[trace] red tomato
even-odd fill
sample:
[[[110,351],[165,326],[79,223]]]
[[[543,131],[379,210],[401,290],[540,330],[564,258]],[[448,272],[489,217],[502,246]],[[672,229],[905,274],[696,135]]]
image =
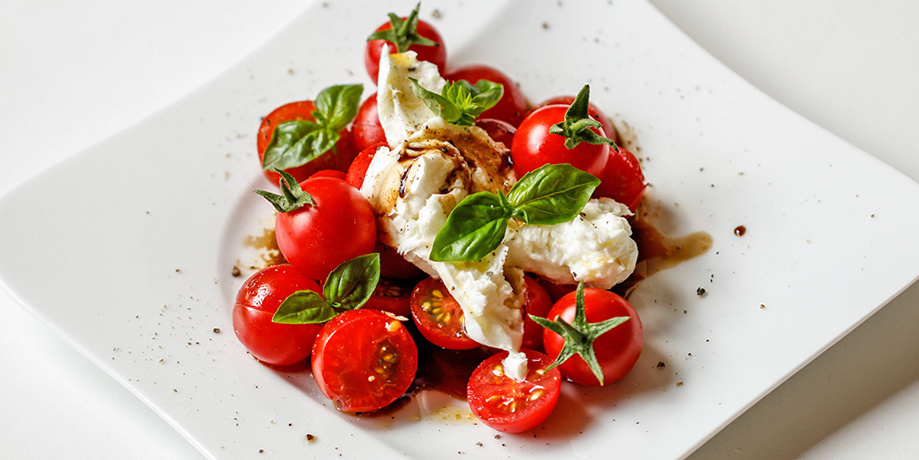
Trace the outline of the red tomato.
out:
[[[525,286],[523,309],[524,319],[524,332],[522,344],[522,348],[537,350],[542,349],[542,345],[543,327],[534,322],[534,321],[527,316],[531,314],[538,317],[545,317],[549,312],[552,306],[552,301],[546,289],[535,280],[529,276],[524,276]]]
[[[316,340],[312,355],[312,372],[320,390],[326,397],[334,401],[339,410],[347,412],[367,412],[380,409],[392,403],[405,393],[414,379],[418,365],[418,350],[409,332],[402,323],[391,315],[375,309],[346,310],[325,324]]]
[[[385,135],[379,119],[377,107],[377,96],[375,92],[362,103],[352,124],[351,128],[354,150],[360,152],[379,143],[386,143]]]
[[[354,160],[349,167],[346,176],[346,181],[357,189],[360,189],[363,183],[366,172],[376,152],[379,148],[388,146],[385,142],[380,142],[363,149]]]
[[[446,75],[445,79],[452,82],[462,80],[475,84],[482,79],[502,84],[504,88],[503,96],[496,105],[482,113],[478,118],[492,118],[504,121],[514,126],[518,126],[525,116],[529,106],[525,97],[515,81],[502,72],[495,68],[483,65],[471,65],[453,71]]]
[[[387,245],[378,242],[374,251],[380,253],[381,265],[381,276],[386,277],[403,280],[417,280],[422,278],[427,275],[416,266],[407,260],[393,248]]]
[[[594,197],[609,197],[628,206],[631,211],[635,212],[642,199],[647,185],[638,159],[629,151],[619,146],[618,151],[611,149],[605,169],[600,177],[601,183],[594,192]]]
[[[516,131],[516,127],[507,122],[496,119],[484,118],[480,118],[474,121],[477,127],[483,128],[493,140],[503,143],[505,147],[510,148],[514,135]]]
[[[511,433],[518,433],[534,428],[547,418],[556,406],[560,394],[561,376],[557,368],[544,371],[553,362],[547,355],[531,350],[523,350],[528,359],[528,372],[525,380],[519,381],[505,375],[502,362],[509,352],[501,352],[485,360],[476,369],[470,378],[467,389],[467,398],[472,412],[485,424],[495,430]]]
[[[305,179],[299,186],[311,196],[314,203],[289,212],[277,213],[275,230],[278,247],[289,263],[314,280],[324,280],[331,271],[342,263],[355,257],[373,252],[377,237],[375,216],[369,204],[356,188],[339,179],[324,177]]]
[[[607,332],[594,340],[593,345],[595,354],[601,368],[605,385],[618,381],[630,371],[637,361],[642,350],[643,336],[642,324],[634,308],[622,297],[609,291],[591,288],[583,288],[585,317],[590,324],[616,317],[627,316],[631,318]],[[582,358],[578,355],[574,355],[557,367],[565,377],[577,383],[592,386],[598,386],[599,382]],[[572,292],[558,300],[552,308],[547,318],[552,321],[559,317],[570,324],[574,319],[576,308],[576,292]],[[564,344],[564,338],[545,328],[543,339],[546,352],[553,359],[558,356]]]
[[[612,123],[611,119],[596,107],[593,103],[589,103],[588,110],[588,114],[594,119],[600,122],[603,130],[607,137],[614,141],[618,145],[620,141],[618,134]],[[575,96],[556,96],[545,101],[538,105],[536,109],[549,105],[563,105],[570,106],[575,99]]]
[[[411,315],[410,301],[414,285],[409,282],[389,278],[381,277],[371,297],[362,308],[370,308],[389,312],[399,316],[407,318]]]
[[[329,151],[304,165],[286,170],[299,181],[303,181],[318,171],[326,169],[345,171],[355,157],[357,153],[352,146],[352,137],[349,130],[345,129],[339,132],[340,139],[336,144],[334,151]],[[257,149],[259,157],[259,165],[261,165],[264,157],[265,151],[271,140],[275,127],[280,124],[289,121],[304,120],[308,121],[315,120],[311,113],[316,110],[313,101],[300,101],[286,104],[276,109],[262,119],[257,136]],[[279,174],[273,171],[262,171],[270,182],[277,185],[280,179]]]
[[[275,323],[271,320],[281,303],[290,295],[297,291],[306,290],[322,293],[316,282],[306,277],[295,268],[286,264],[267,267],[253,274],[242,286],[238,292],[233,310],[233,324],[235,333],[240,341],[256,359],[264,363],[277,366],[288,366],[305,361],[310,355],[313,343],[320,329],[320,324],[285,324]]]
[[[438,46],[411,45],[407,50],[416,52],[418,60],[431,62],[437,66],[442,75],[446,66],[447,54],[443,39],[431,24],[419,19],[417,26],[417,34],[438,43]],[[365,67],[371,80],[376,83],[378,79],[380,58],[383,52],[384,45],[388,45],[391,53],[398,52],[395,44],[384,40],[371,40],[366,43],[364,59]],[[387,22],[377,28],[376,31],[388,30],[392,28],[391,23]]]
[[[529,114],[519,126],[512,143],[511,154],[515,171],[519,177],[546,164],[559,164],[566,163],[600,178],[609,156],[609,145],[605,144],[596,145],[582,142],[570,150],[565,145],[565,136],[548,132],[551,126],[564,120],[568,106],[559,105],[541,107]],[[601,128],[593,130],[601,135],[605,135]]]
[[[447,349],[462,350],[476,348],[480,344],[467,336],[464,331],[464,318],[462,309],[440,280],[428,277],[417,284],[411,296],[411,312],[417,328],[426,339],[435,345]]]
[[[346,173],[338,170],[324,169],[317,172],[313,174],[308,178],[324,177],[328,177],[335,178],[341,180],[346,180]]]

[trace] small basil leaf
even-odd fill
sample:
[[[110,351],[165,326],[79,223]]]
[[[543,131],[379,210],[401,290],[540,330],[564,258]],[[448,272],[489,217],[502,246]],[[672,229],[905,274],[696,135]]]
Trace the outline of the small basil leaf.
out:
[[[337,132],[346,127],[355,117],[359,109],[363,88],[363,84],[352,84],[350,85],[336,85],[323,89],[317,96],[314,103],[316,108],[314,115],[317,121],[330,131]]]
[[[307,290],[302,290],[294,293],[287,297],[281,304],[272,318],[272,322],[286,324],[305,324],[322,323],[336,316],[337,312],[330,306],[328,302],[315,292]]]
[[[510,204],[513,208],[512,216],[530,224],[549,225],[570,221],[576,217],[584,207],[595,189],[600,183],[599,179],[568,164],[547,164],[524,175],[512,188],[507,197]]]
[[[502,84],[493,82],[486,80],[479,80],[476,84],[467,89],[472,95],[472,103],[475,108],[469,112],[476,118],[483,112],[495,106],[500,100],[504,93],[504,88]],[[460,82],[468,84],[468,82],[461,80]]]
[[[456,105],[451,100],[444,96],[428,90],[423,87],[419,84],[417,79],[409,77],[413,85],[413,91],[416,96],[423,101],[434,114],[442,118],[448,122],[453,123],[461,117],[462,113]]]
[[[441,261],[477,261],[484,257],[500,245],[504,238],[508,219],[512,210],[504,197],[488,192],[481,192],[468,196],[455,207],[434,239],[430,260]]]
[[[323,287],[323,291],[325,298],[339,309],[356,309],[361,307],[372,295],[380,278],[380,257],[378,253],[373,253],[354,258],[341,264],[329,274]]]

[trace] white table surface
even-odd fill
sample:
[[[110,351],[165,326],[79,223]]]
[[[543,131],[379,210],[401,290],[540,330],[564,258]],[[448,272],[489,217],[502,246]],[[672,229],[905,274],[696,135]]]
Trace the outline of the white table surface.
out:
[[[200,87],[259,46],[306,8],[298,1],[247,2],[240,0],[150,1],[94,0],[79,2],[59,0],[4,0],[0,5],[0,196],[42,171],[108,137]],[[769,2],[733,2],[710,0],[652,0],[655,5],[712,54],[768,94],[833,133],[919,181],[919,3],[908,0],[773,0]],[[919,458],[919,333],[919,285],[915,285],[737,419],[694,454],[693,458],[814,459]],[[0,458],[194,459],[202,456],[178,433],[126,389],[69,346],[0,289]]]

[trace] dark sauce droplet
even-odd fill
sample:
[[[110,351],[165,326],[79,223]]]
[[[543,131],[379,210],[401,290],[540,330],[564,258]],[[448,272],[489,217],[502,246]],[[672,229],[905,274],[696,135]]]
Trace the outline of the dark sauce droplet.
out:
[[[743,236],[746,232],[746,227],[742,225],[738,226],[734,229],[734,234],[739,237]]]

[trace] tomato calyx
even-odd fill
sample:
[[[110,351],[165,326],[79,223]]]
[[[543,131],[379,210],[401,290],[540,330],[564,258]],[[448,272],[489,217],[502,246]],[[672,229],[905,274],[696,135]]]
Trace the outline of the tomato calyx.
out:
[[[614,141],[597,133],[592,128],[598,128],[602,126],[601,122],[590,117],[589,112],[589,85],[584,85],[566,112],[564,121],[557,123],[549,128],[550,133],[565,136],[565,148],[572,149],[582,142],[597,145],[607,144],[618,151],[618,147]]]
[[[322,287],[322,296],[313,291],[303,290],[294,292],[282,302],[272,318],[272,322],[286,324],[310,324],[326,322],[344,311],[358,309],[370,299],[380,278],[380,258],[378,253],[371,253],[346,261],[331,271]]]
[[[416,78],[408,78],[413,85],[413,92],[418,97],[430,108],[435,115],[439,116],[449,123],[464,126],[471,126],[475,123],[475,119],[485,111],[495,106],[500,100],[504,92],[504,88],[502,84],[480,79],[475,85],[465,80],[445,83],[440,95],[422,87]]]
[[[356,116],[360,103],[360,97],[363,91],[363,84],[352,84],[350,85],[337,85],[326,88],[318,93],[314,102],[316,110],[311,113],[314,120],[293,120],[280,123],[274,128],[270,141],[265,150],[262,162],[262,170],[287,169],[301,166],[336,148],[336,144],[341,137],[339,132],[347,127]]]
[[[567,323],[560,317],[553,321],[533,315],[528,316],[538,324],[560,335],[564,340],[564,345],[550,368],[560,365],[576,354],[581,356],[599,382],[602,387],[604,383],[604,376],[594,351],[593,342],[600,336],[630,319],[629,316],[614,317],[595,323],[588,323],[585,312],[583,288],[583,282],[580,282],[577,287],[575,316],[571,324]]]
[[[407,51],[410,46],[414,45],[439,47],[441,44],[437,42],[420,35],[417,31],[420,6],[420,1],[409,15],[404,19],[393,13],[389,13],[391,29],[377,31],[367,37],[367,41],[382,39],[395,44],[399,53]]]
[[[508,221],[513,218],[527,224],[550,225],[571,221],[581,212],[594,190],[600,183],[599,179],[568,164],[546,164],[524,175],[511,189],[506,196],[502,193],[480,192],[467,196],[452,211],[434,239],[429,259],[437,261],[478,261],[497,248],[504,239]]]
[[[308,205],[312,207],[316,205],[310,194],[303,190],[299,183],[292,175],[281,169],[275,168],[275,172],[279,173],[282,177],[278,184],[283,194],[277,194],[262,190],[255,190],[254,192],[269,201],[278,212],[289,212],[294,211]]]

